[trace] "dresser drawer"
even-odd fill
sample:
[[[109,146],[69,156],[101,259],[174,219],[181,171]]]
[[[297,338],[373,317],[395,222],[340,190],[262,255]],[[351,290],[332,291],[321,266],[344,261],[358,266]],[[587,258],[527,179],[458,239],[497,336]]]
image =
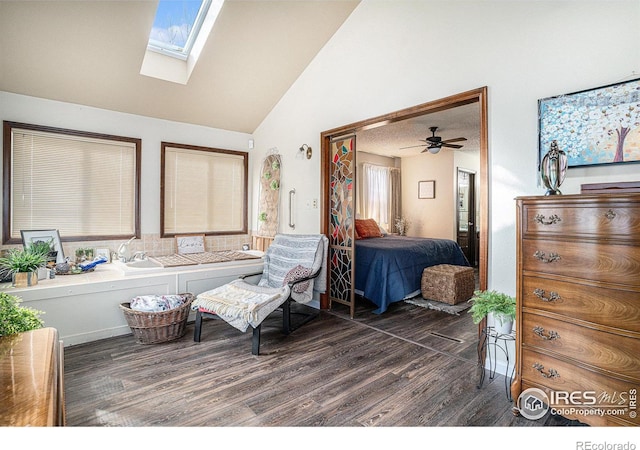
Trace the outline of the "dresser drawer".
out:
[[[523,347],[535,347],[544,351],[549,351],[598,368],[632,378],[640,378],[640,340],[630,337],[618,335],[572,324],[536,314],[523,313],[522,334]]]
[[[559,275],[574,278],[640,287],[640,247],[628,245],[615,245],[603,243],[562,241],[529,239],[523,239],[522,244],[522,267],[524,271],[529,271]]]
[[[637,409],[630,415],[629,393],[634,391],[637,396],[638,382],[625,382],[615,378],[611,378],[601,373],[585,369],[560,359],[555,358],[533,350],[522,348],[522,386],[538,386],[558,392],[579,393],[573,395],[581,395],[585,393],[595,396],[597,404],[593,406],[605,408],[627,408],[623,413],[614,415],[616,420],[626,421],[635,425],[640,425],[640,418],[636,417]],[[568,405],[561,403],[551,404],[552,407],[564,407]]]
[[[535,235],[542,237],[546,235],[551,237],[558,236],[596,239],[603,236],[610,238],[628,240],[640,235],[640,203],[631,204],[625,203],[601,205],[595,202],[590,204],[571,207],[562,207],[560,203],[553,205],[529,205],[525,206],[523,227],[524,237]]]
[[[531,276],[524,276],[522,280],[521,299],[523,307],[529,309],[535,309],[574,318],[580,320],[640,333],[640,290],[636,289],[624,290],[617,290],[556,280],[548,278]]]

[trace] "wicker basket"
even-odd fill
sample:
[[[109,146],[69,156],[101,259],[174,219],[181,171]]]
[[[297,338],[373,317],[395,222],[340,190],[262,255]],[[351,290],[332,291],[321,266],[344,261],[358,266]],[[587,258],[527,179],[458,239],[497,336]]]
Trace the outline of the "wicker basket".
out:
[[[132,310],[129,302],[120,304],[120,307],[123,311],[127,322],[132,331],[137,342],[143,344],[151,344],[171,341],[180,338],[186,334],[186,326],[191,304],[195,298],[193,294],[189,293],[185,293],[180,295],[185,296],[185,303],[178,307],[170,310],[159,312],[148,312]]]

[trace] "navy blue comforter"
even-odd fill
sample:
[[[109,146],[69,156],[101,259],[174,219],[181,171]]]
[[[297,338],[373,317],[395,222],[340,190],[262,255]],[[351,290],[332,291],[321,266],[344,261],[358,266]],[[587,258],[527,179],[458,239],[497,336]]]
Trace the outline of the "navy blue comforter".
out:
[[[468,261],[459,245],[454,241],[446,239],[437,239],[387,235],[381,238],[360,239],[355,241],[355,291],[379,306],[373,313],[380,314],[387,310],[390,303],[401,301],[409,295],[421,289],[421,279],[424,268],[440,264],[470,266]]]

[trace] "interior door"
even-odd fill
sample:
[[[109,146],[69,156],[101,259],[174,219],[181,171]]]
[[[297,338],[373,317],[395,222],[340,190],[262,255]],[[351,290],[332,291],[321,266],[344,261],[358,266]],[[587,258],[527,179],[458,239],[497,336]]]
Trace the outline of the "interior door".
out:
[[[457,174],[457,193],[456,200],[457,222],[457,241],[462,249],[470,264],[474,267],[478,267],[477,248],[477,240],[476,213],[475,172],[462,169],[458,169]]]
[[[329,229],[329,299],[330,305],[335,302],[349,306],[351,319],[354,317],[355,309],[354,278],[354,251],[355,223],[354,219],[355,203],[354,191],[356,184],[356,166],[355,153],[356,138],[354,134],[330,139],[329,181],[329,215],[328,219]]]

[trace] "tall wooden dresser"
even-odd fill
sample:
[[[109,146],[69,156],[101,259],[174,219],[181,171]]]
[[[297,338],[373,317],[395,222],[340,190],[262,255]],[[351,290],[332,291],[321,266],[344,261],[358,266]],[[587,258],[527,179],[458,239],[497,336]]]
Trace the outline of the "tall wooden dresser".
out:
[[[640,388],[640,194],[594,194],[526,197],[517,198],[517,282],[516,367],[512,391],[514,400],[526,389],[537,388],[546,392],[551,407],[566,417],[596,426],[609,425],[638,425],[636,393]]]

